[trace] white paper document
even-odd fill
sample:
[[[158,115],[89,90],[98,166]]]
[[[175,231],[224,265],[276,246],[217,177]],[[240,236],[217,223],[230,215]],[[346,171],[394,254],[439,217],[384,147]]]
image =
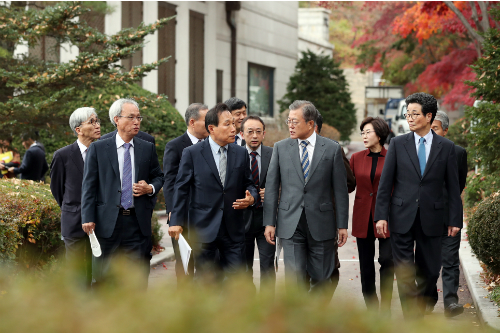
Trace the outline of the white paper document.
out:
[[[191,253],[192,249],[187,242],[184,237],[180,233],[178,242],[180,254],[184,269],[186,275],[188,275],[188,266]]]
[[[89,234],[90,241],[91,245],[92,252],[95,257],[100,257],[101,255],[102,254],[100,245],[95,234],[95,229],[93,232]]]

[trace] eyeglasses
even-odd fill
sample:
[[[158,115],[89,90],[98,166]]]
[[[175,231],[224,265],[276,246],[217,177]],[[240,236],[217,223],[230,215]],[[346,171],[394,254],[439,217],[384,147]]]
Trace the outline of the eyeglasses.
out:
[[[366,135],[367,135],[367,136],[371,133],[375,131],[368,130],[364,132],[360,132],[360,136],[362,136],[362,137]]]
[[[126,116],[119,116],[121,115],[117,116],[123,118],[130,120],[128,121],[138,120],[140,123],[143,119],[143,116],[139,116],[135,117],[130,116],[124,117]]]
[[[101,123],[100,119],[94,119],[94,118],[86,122],[82,122],[82,124],[89,124],[95,127],[96,126],[100,125]]]
[[[294,127],[298,125],[300,123],[299,121],[287,119],[285,122],[287,126],[293,125]]]
[[[263,132],[259,130],[255,131],[251,130],[248,130],[246,133],[249,135],[253,135],[254,133],[258,135],[261,135]]]
[[[411,116],[412,119],[416,119],[417,117],[421,115],[422,114],[416,113],[412,113],[414,114],[409,113],[406,113],[402,115],[408,120]]]

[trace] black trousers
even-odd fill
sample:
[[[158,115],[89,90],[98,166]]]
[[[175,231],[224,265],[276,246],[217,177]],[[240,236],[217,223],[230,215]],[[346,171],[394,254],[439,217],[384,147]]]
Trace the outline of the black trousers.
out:
[[[418,318],[423,316],[427,302],[426,297],[436,285],[438,279],[441,266],[441,236],[433,237],[425,235],[422,229],[420,221],[420,213],[418,209],[415,220],[411,228],[407,233],[403,234],[392,232],[390,237],[392,248],[398,287],[403,313],[406,319]],[[417,276],[420,277],[421,283],[416,283]]]
[[[317,241],[312,238],[307,223],[305,212],[303,211],[296,230],[290,239],[282,239],[285,269],[285,282],[288,287],[293,287],[298,284],[302,284],[309,285],[309,292],[320,292],[330,299],[333,294],[332,281],[333,272],[336,266],[336,262],[335,258],[336,254],[337,238],[321,241]]]
[[[148,282],[147,271],[149,275],[149,263],[144,260],[145,254],[150,244],[150,236],[144,236],[141,231],[137,219],[135,215],[118,215],[114,231],[110,238],[102,238],[97,235],[101,247],[102,255],[99,257],[93,257],[92,267],[93,277],[92,288],[96,287],[107,279],[109,275],[109,270],[111,262],[114,256],[118,255],[122,255],[127,259],[141,267],[144,288],[147,288]]]
[[[252,214],[252,219],[250,228],[245,235],[245,258],[247,269],[247,273],[252,279],[253,275],[254,254],[255,248],[255,243],[257,243],[258,253],[259,251],[260,270],[261,274],[260,278],[261,284],[267,284],[274,287],[276,279],[276,274],[274,264],[276,250],[275,245],[269,244],[266,240],[264,234],[265,227],[263,225],[263,211],[262,207],[257,209],[253,209]]]
[[[228,233],[226,226],[225,218],[223,217],[216,239],[210,243],[206,243],[194,242],[191,244],[193,251],[195,270],[195,279],[199,281],[220,281],[220,276],[216,276],[218,268],[216,258],[218,252],[221,260],[220,261],[224,263],[222,267],[224,276],[223,281],[234,278],[237,273],[245,270],[244,247],[244,241],[240,242],[234,242]]]
[[[373,223],[370,216],[368,232],[366,238],[356,238],[359,257],[362,291],[366,306],[379,308],[379,300],[377,296],[375,280],[376,276],[374,260],[375,256],[375,243],[377,239],[374,235]],[[393,290],[394,276],[394,264],[391,245],[390,238],[378,238],[379,246],[379,254],[378,261],[380,265],[380,289],[381,299],[380,304],[382,309],[390,311]]]
[[[178,241],[171,237],[176,262],[175,263],[175,270],[178,284],[182,281],[189,280],[193,279],[194,273],[194,263],[193,254],[191,254],[188,265],[188,275],[186,275],[184,269],[180,253]],[[183,229],[182,236],[189,242],[188,236],[189,232],[187,227]]]
[[[64,240],[66,252],[66,264],[71,267],[77,270],[78,282],[76,282],[85,289],[90,288],[92,281],[92,255],[89,236],[85,235],[84,237],[64,237]]]

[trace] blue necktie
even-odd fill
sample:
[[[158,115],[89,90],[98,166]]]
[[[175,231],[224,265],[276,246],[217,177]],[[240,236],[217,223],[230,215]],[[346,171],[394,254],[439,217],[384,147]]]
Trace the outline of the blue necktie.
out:
[[[237,144],[238,135],[235,135],[235,139],[234,143]]]
[[[123,147],[125,148],[124,156],[124,160],[122,178],[122,184],[121,203],[122,207],[126,210],[132,206],[132,171],[131,158],[129,149],[131,145],[130,143],[124,143]]]
[[[419,163],[421,171],[421,176],[423,176],[425,170],[426,164],[426,155],[425,144],[424,144],[426,141],[423,137],[419,139],[419,146],[418,155]]]
[[[307,180],[309,173],[310,166],[308,154],[307,150],[307,146],[309,143],[306,139],[305,141],[301,141],[300,145],[303,147],[301,164],[304,176],[304,180],[307,181]]]

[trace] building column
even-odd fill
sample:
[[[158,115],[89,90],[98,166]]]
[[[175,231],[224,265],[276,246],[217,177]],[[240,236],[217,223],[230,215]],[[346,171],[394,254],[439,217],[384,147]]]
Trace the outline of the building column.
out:
[[[145,38],[145,46],[143,49],[143,64],[153,63],[158,60],[158,30],[152,35],[147,35]],[[144,1],[143,4],[143,12],[144,24],[152,24],[158,20],[158,1]],[[158,70],[153,70],[146,75],[142,80],[142,86],[143,88],[152,92],[158,95]]]
[[[217,2],[207,2],[207,7],[208,11],[205,17],[205,49],[204,72],[205,81],[204,88],[204,99],[203,103],[211,107],[216,104],[216,92],[217,86],[216,82],[217,78],[216,69],[217,71],[216,57],[217,51],[216,47],[217,43],[217,21],[216,17],[217,13]]]
[[[72,60],[74,60],[78,57],[79,53],[79,48],[76,46],[69,43],[62,43],[60,47],[60,55],[59,60],[60,58],[60,63],[67,63]],[[79,17],[75,17],[72,21],[77,22],[79,21]]]
[[[105,15],[105,34],[109,36],[116,34],[122,29],[122,6],[121,1],[107,1],[108,6],[112,7],[112,12]],[[121,60],[117,64],[121,65]]]
[[[176,59],[177,61],[175,71],[175,85],[176,107],[180,114],[184,116],[186,110],[189,105],[189,30],[190,26],[189,22],[190,18],[189,11],[189,3],[184,1],[176,2],[177,6],[177,17],[176,38],[175,42],[176,48]]]

